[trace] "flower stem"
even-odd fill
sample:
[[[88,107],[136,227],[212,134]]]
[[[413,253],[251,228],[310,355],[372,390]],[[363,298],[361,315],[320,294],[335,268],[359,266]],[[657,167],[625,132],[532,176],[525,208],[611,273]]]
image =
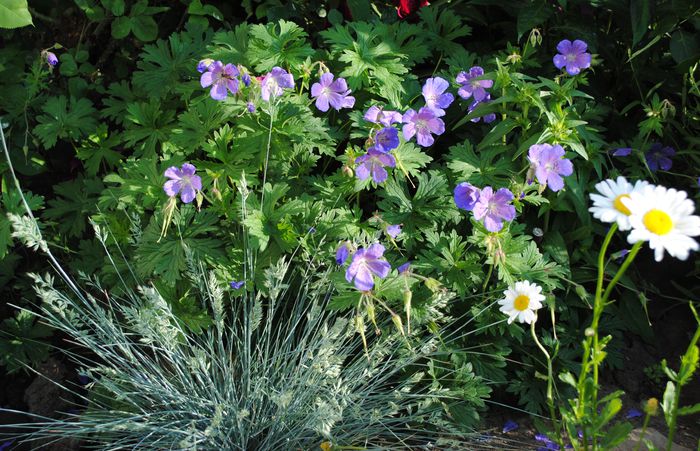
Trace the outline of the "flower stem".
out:
[[[540,342],[536,334],[535,329],[536,317],[531,323],[531,334],[535,342],[538,347],[546,357],[548,374],[547,381],[547,402],[550,413],[550,417],[554,426],[557,443],[562,447],[564,446],[561,436],[559,425],[555,412],[553,394],[553,375],[552,360],[549,353]]]
[[[263,171],[263,179],[261,197],[261,210],[263,209],[264,203],[265,186],[269,160],[269,156],[271,147],[271,139],[273,124],[275,109],[275,104],[272,102],[270,102],[270,110],[269,108],[270,119],[268,131],[268,135],[265,160]]]
[[[635,451],[640,451],[641,446],[643,438],[646,432],[647,427],[651,416],[649,413],[646,413],[641,432],[638,439],[638,442],[634,450]]]

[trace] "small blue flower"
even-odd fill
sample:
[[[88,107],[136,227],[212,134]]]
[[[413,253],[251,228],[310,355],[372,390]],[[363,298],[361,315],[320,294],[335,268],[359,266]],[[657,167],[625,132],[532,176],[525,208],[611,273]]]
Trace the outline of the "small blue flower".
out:
[[[52,66],[56,66],[57,65],[59,61],[57,57],[54,53],[47,51],[46,54],[46,59],[48,64]]]
[[[388,152],[398,147],[400,143],[399,138],[398,130],[393,127],[386,127],[377,132],[375,139],[375,148],[381,151]]]
[[[255,113],[256,109],[255,104],[252,102],[248,102],[247,105],[247,111],[250,113]]]
[[[632,151],[632,148],[616,148],[612,153],[613,156],[621,157],[625,157],[630,155]]]
[[[641,417],[643,416],[642,412],[637,409],[633,408],[631,409],[629,409],[626,415],[626,419],[631,419]]]
[[[399,274],[406,274],[410,269],[411,261],[407,262],[397,268]]]
[[[242,280],[240,281],[231,281],[230,284],[231,288],[235,289],[239,289],[244,286],[245,282],[246,281]]]
[[[507,433],[515,430],[519,428],[519,424],[512,420],[507,420],[503,426],[502,433]]]
[[[401,232],[401,225],[390,225],[386,227],[386,232],[390,237],[395,239]]]
[[[347,243],[344,243],[337,249],[336,254],[336,262],[339,266],[340,265],[344,264],[348,257],[349,257],[350,253]]]

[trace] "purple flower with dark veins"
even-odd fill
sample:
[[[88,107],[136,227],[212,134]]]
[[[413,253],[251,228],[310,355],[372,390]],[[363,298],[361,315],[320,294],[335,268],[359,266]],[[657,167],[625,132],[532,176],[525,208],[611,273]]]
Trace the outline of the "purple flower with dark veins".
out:
[[[448,108],[454,100],[453,94],[445,92],[450,86],[448,81],[440,77],[428,78],[422,88],[422,93],[426,103],[426,107],[432,109],[437,117],[445,115],[444,109]]]
[[[371,175],[374,182],[378,184],[383,182],[387,179],[388,174],[384,167],[395,167],[396,163],[395,159],[390,153],[384,152],[372,147],[368,150],[367,154],[359,156],[355,159],[355,163],[360,164],[356,169],[357,177],[361,180],[366,180]]]
[[[57,57],[53,52],[48,51],[47,50],[45,54],[47,63],[52,66],[56,66],[57,65],[59,61]]]
[[[660,169],[666,171],[670,170],[673,164],[671,157],[675,156],[675,150],[669,146],[664,147],[659,143],[654,143],[646,154],[645,157],[648,167],[653,173]]]
[[[489,113],[481,117],[476,117],[471,119],[471,122],[479,122],[482,118],[485,123],[489,123],[493,122],[496,118],[496,113]],[[480,104],[490,102],[491,98],[489,93],[487,93],[485,98],[481,101],[474,100],[468,108],[468,114],[471,114],[476,107]]]
[[[386,232],[391,238],[395,239],[401,232],[401,225],[390,225],[386,227]]]
[[[506,188],[501,188],[494,193],[492,187],[488,186],[482,189],[478,200],[473,209],[475,219],[482,221],[486,229],[490,232],[499,232],[503,227],[503,221],[511,221],[515,218],[516,212],[514,206],[510,204],[514,197],[512,193]]]
[[[481,81],[476,79],[484,75],[484,70],[479,66],[475,66],[470,69],[468,73],[463,71],[458,74],[455,81],[461,85],[458,91],[458,95],[466,100],[471,97],[475,100],[479,102],[483,101],[486,97],[487,93],[486,89],[493,87],[493,80],[482,79]]]
[[[167,169],[163,175],[171,179],[164,184],[164,190],[168,196],[173,197],[179,193],[181,200],[185,203],[189,203],[193,201],[196,195],[196,192],[202,190],[202,182],[200,177],[195,175],[196,169],[194,165],[185,162],[180,169],[174,166]]]
[[[590,67],[591,61],[591,54],[586,52],[587,48],[587,44],[581,40],[574,40],[573,43],[569,40],[566,39],[559,42],[557,46],[559,53],[553,57],[553,64],[559,69],[566,68],[566,72],[570,75],[577,75],[583,69]]]
[[[270,97],[277,97],[283,95],[283,89],[294,88],[294,81],[293,76],[280,67],[275,66],[269,73],[265,75],[261,83],[261,97],[266,101],[270,101]]]
[[[348,87],[345,78],[339,78],[334,81],[334,74],[327,72],[320,76],[319,82],[313,84],[311,88],[311,95],[316,98],[315,106],[322,112],[328,111],[329,106],[337,110],[344,108],[352,108],[355,102],[355,98],[349,95],[351,91]]]
[[[467,182],[459,183],[454,190],[454,201],[458,208],[470,211],[472,210],[479,199],[480,193],[480,189]]]
[[[203,88],[211,86],[210,95],[212,99],[220,101],[225,100],[229,91],[233,94],[238,93],[239,83],[237,77],[239,74],[238,70],[234,65],[230,64],[223,65],[222,61],[216,61],[207,66],[207,71],[202,74],[200,79],[200,83]]]
[[[403,130],[404,137],[408,142],[415,134],[417,142],[420,146],[427,147],[434,143],[433,133],[440,136],[445,130],[445,124],[435,113],[431,108],[423,107],[417,112],[410,108],[403,116],[404,125]]]
[[[395,111],[387,110],[383,110],[383,108],[376,106],[371,106],[363,116],[366,121],[383,125],[387,127],[395,123],[402,123],[402,116],[399,112]]]
[[[374,285],[373,274],[383,279],[388,275],[391,269],[390,264],[382,257],[385,250],[383,245],[377,243],[370,246],[367,249],[363,248],[358,249],[352,257],[352,261],[346,271],[346,280],[351,283],[354,279],[354,284],[357,289],[363,291],[367,291],[372,289]]]
[[[535,144],[529,148],[528,158],[534,169],[537,180],[540,184],[548,186],[555,192],[561,190],[564,186],[564,181],[562,176],[567,176],[573,174],[573,165],[570,160],[563,158],[565,153],[564,149],[560,145],[540,144]]]
[[[374,141],[374,147],[378,150],[382,151],[387,152],[394,149],[398,147],[400,143],[397,129],[393,127],[385,127],[376,133]]]

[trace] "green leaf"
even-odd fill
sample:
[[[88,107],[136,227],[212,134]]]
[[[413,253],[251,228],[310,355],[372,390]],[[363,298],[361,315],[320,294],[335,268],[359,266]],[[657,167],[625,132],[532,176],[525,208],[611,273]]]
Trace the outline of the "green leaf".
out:
[[[0,28],[5,28],[12,29],[26,26],[27,25],[33,25],[31,14],[29,13],[27,0],[3,0],[0,3]]]
[[[523,7],[518,11],[517,22],[517,35],[518,41],[527,32],[536,26],[544,24],[553,12],[553,8],[545,0],[534,0],[536,1],[524,2]]]
[[[700,55],[700,46],[698,36],[697,34],[681,30],[676,30],[671,36],[670,49],[672,57],[676,63],[681,64],[693,59],[697,60]]]
[[[124,0],[101,0],[103,6],[111,12],[115,16],[123,16],[125,9],[125,4]]]
[[[122,154],[112,148],[120,144],[121,140],[120,136],[116,134],[109,135],[106,124],[100,124],[95,132],[88,137],[87,140],[82,141],[80,146],[76,150],[77,157],[83,161],[88,175],[95,176],[102,169],[111,169],[117,165],[121,160]]]
[[[24,365],[35,365],[46,359],[49,353],[49,343],[40,339],[49,338],[52,334],[52,329],[37,320],[33,313],[23,310],[18,312],[14,318],[5,319],[0,325],[0,364],[5,365],[9,374],[24,368]]]
[[[633,427],[629,422],[624,422],[620,423],[616,423],[606,431],[602,439],[600,444],[602,449],[612,449],[626,440]]]
[[[678,415],[680,416],[696,414],[696,413],[700,413],[700,403],[690,406],[685,406],[678,409],[677,414]]]
[[[646,33],[649,25],[650,17],[650,4],[649,0],[631,0],[630,5],[630,15],[633,34],[632,43],[632,48],[634,48],[640,41]]]
[[[506,118],[493,128],[489,132],[484,138],[477,146],[477,150],[481,151],[488,146],[494,143],[506,135],[516,127],[518,126],[518,122],[515,120],[510,118]]]
[[[124,38],[131,32],[132,24],[131,18],[127,17],[118,17],[111,23],[111,31],[112,37],[116,39],[120,39]]]
[[[405,142],[400,144],[398,148],[393,151],[393,154],[396,160],[396,168],[401,171],[406,175],[410,175],[414,176],[418,175],[420,169],[426,166],[432,159],[430,156],[422,152],[421,149],[410,142]]]
[[[267,72],[275,66],[280,66],[290,68],[300,68],[306,58],[314,54],[314,50],[307,41],[308,34],[300,27],[292,22],[281,20],[277,23],[272,23],[265,25],[258,24],[250,26],[250,42],[248,52],[249,60],[253,63],[256,70],[260,72]]]
[[[34,131],[42,142],[45,147],[50,148],[54,147],[59,138],[76,141],[95,129],[97,125],[96,112],[90,101],[84,98],[77,100],[71,96],[70,101],[64,96],[48,98],[42,109],[43,113],[36,118],[39,124],[35,127]]]
[[[131,30],[138,39],[145,42],[149,42],[155,40],[158,34],[158,26],[154,18],[151,16],[142,15],[144,16],[131,17]]]

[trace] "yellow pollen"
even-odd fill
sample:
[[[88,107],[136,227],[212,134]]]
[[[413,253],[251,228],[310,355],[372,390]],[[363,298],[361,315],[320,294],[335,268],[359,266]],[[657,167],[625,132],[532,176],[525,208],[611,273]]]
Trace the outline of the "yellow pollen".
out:
[[[658,235],[664,235],[669,233],[673,227],[673,223],[670,217],[666,212],[656,209],[652,209],[645,214],[643,218],[644,226],[651,232]]]
[[[616,210],[628,216],[631,214],[631,211],[626,207],[622,201],[622,199],[630,198],[631,197],[627,194],[621,194],[616,197],[613,202],[613,205]]]
[[[523,311],[527,309],[529,305],[530,300],[528,296],[521,294],[516,297],[514,301],[514,307],[516,310]]]

